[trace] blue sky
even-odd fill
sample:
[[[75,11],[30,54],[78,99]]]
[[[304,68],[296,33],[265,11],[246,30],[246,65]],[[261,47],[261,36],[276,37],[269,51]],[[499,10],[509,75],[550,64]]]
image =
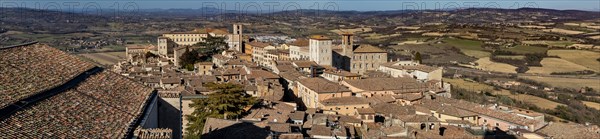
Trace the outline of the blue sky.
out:
[[[153,9],[158,8],[162,9],[183,8],[187,9],[189,8],[194,9],[202,7],[213,7],[221,9],[244,11],[279,11],[289,9],[314,9],[337,10],[343,11],[347,10],[368,11],[391,10],[409,10],[432,9],[448,9],[478,7],[513,9],[527,7],[566,10],[587,10],[600,11],[600,0],[495,0],[456,0],[375,0],[368,1],[364,0],[267,0],[261,0],[257,1],[247,0],[148,0],[80,0],[76,1],[62,0],[0,0],[1,7],[25,7],[39,9],[68,9],[73,6],[76,9],[81,9],[87,7],[97,7],[103,9],[113,9],[115,8],[127,10],[136,9]]]

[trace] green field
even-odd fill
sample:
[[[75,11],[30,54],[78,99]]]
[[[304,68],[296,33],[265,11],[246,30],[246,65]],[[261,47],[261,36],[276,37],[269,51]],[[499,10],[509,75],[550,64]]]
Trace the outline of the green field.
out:
[[[510,48],[503,48],[503,50],[505,50],[519,54],[523,54],[540,53],[546,53],[548,49],[549,48],[543,47],[530,46],[524,45],[517,45],[517,46]]]
[[[540,44],[556,47],[564,47],[569,46],[573,44],[575,44],[575,42],[569,41],[553,41],[541,40],[539,41],[522,41],[522,43],[527,44]]]
[[[600,53],[591,51],[583,50],[549,50],[548,53],[549,56],[557,56],[561,58],[562,59],[584,66],[596,71],[596,72],[600,71],[600,63],[596,59],[600,58]]]
[[[516,100],[530,103],[544,109],[553,109],[557,106],[561,105],[565,105],[560,103],[559,103],[543,98],[531,95],[523,94],[514,94],[509,92],[511,91],[502,89],[500,90],[494,90],[492,86],[476,82],[464,81],[466,80],[460,79],[456,79],[444,78],[443,80],[452,84],[454,88],[455,87],[462,88],[470,91],[481,92],[489,92],[495,95],[502,95],[507,96]]]
[[[448,44],[458,48],[462,50],[462,49],[469,50],[485,50],[481,47],[482,43],[483,42],[470,40],[451,38],[447,38],[442,41],[446,42]]]
[[[600,80],[596,79],[585,79],[569,78],[549,77],[529,76],[518,76],[520,77],[529,79],[550,84],[551,86],[556,87],[568,88],[579,89],[583,87],[590,87],[594,89],[595,90],[600,90]]]
[[[492,54],[489,52],[484,51],[484,48],[481,47],[482,43],[483,42],[478,41],[461,39],[451,38],[447,38],[443,40],[447,44],[451,46],[455,47],[459,49],[466,55],[477,58],[489,57]]]
[[[522,60],[525,59],[525,56],[521,55],[496,55],[495,57],[499,58],[512,59]]]

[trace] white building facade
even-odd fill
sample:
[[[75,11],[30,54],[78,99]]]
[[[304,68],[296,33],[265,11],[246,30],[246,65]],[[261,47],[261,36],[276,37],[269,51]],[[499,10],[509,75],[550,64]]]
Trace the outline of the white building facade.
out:
[[[311,37],[309,41],[309,46],[310,60],[315,62],[320,65],[332,65],[332,40],[324,36],[318,35]]]

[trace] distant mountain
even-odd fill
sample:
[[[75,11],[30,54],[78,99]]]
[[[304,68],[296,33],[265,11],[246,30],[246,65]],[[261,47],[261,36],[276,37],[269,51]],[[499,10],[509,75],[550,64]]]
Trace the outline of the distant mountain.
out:
[[[2,28],[27,32],[50,33],[67,33],[80,32],[85,31],[88,27],[93,26],[105,24],[108,20],[108,18],[100,16],[87,15],[78,13],[74,13],[58,11],[42,10],[23,8],[0,8],[1,13],[0,16],[0,21],[2,24]]]
[[[397,24],[397,22],[389,22],[385,18],[397,18],[405,24],[420,24],[430,22],[467,23],[479,23],[502,22],[531,20],[530,16],[538,16],[534,21],[554,22],[559,21],[581,20],[596,19],[600,18],[600,12],[573,10],[559,10],[534,8],[504,9],[476,8],[447,10],[443,11],[439,10],[426,10],[416,11],[406,10],[384,11],[337,11],[306,9],[302,9],[287,11],[280,11],[267,14],[261,13],[243,13],[233,10],[225,10],[206,7],[197,9],[143,9],[136,11],[119,11],[119,13],[109,12],[112,10],[105,10],[101,12],[76,10],[72,12],[42,10],[22,8],[0,8],[2,12],[0,15],[0,30],[14,30],[26,32],[53,33],[64,33],[83,32],[87,30],[91,27],[107,27],[107,23],[115,21],[122,23],[138,23],[159,18],[158,21],[165,21],[165,19],[171,19],[178,18],[182,20],[193,18],[230,18],[236,16],[244,16],[243,19],[249,22],[262,22],[268,20],[272,22],[282,21],[297,24],[304,24],[319,18],[328,18],[329,21],[322,23],[341,24],[350,23],[358,25],[388,25],[392,26]],[[501,17],[496,13],[504,13]]]

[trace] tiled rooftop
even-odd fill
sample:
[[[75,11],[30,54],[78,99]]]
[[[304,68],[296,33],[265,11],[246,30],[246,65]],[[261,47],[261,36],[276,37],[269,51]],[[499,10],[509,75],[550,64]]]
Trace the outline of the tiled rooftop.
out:
[[[344,82],[348,83],[350,85],[362,90],[369,91],[396,91],[394,90],[403,91],[418,92],[422,92],[427,90],[427,85],[419,82],[416,80],[412,78],[406,77],[402,78],[371,78],[355,80],[345,80]]]
[[[349,92],[350,90],[344,86],[338,84],[327,80],[322,78],[306,78],[302,79],[299,79],[298,82],[303,85],[312,90],[318,93],[328,93],[345,92]]]
[[[363,44],[359,46],[354,49],[354,53],[386,53],[386,51],[380,48],[370,45],[367,44]]]
[[[339,97],[326,99],[321,101],[321,105],[322,104],[326,106],[346,105],[366,104],[369,104],[369,102],[367,99],[360,97],[348,96],[350,97]]]

